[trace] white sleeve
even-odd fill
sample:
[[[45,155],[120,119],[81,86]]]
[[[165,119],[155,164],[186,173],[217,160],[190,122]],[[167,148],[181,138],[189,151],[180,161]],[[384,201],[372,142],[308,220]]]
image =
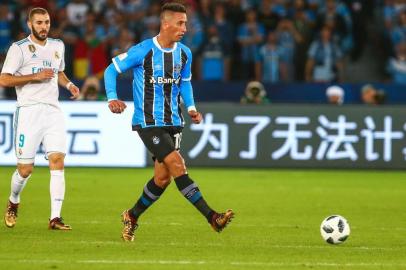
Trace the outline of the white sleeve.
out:
[[[22,51],[20,47],[14,43],[10,46],[1,73],[7,73],[13,75],[19,70],[23,63],[23,55]]]
[[[62,45],[62,57],[61,62],[59,67],[58,72],[63,72],[65,68],[65,46],[63,42]]]

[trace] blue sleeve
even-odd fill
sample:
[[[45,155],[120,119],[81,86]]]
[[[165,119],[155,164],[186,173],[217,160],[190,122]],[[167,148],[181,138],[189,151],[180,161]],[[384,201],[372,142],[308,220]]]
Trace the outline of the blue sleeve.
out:
[[[125,53],[123,53],[113,58],[112,61],[117,72],[119,73],[123,73],[127,71],[129,69],[137,66],[142,64],[143,59],[146,53],[146,46],[143,45],[143,43],[140,43],[135,46],[133,46]]]
[[[118,74],[119,74],[117,70],[115,68],[113,64],[110,64],[107,68],[104,73],[104,80],[107,98],[109,101],[112,100],[117,100],[118,98],[116,88],[116,79]]]
[[[195,109],[194,97],[193,96],[193,90],[192,86],[191,81],[182,81],[180,87],[180,93],[183,100],[188,111],[190,110],[188,109]]]
[[[186,63],[181,72],[181,75],[182,81],[190,81],[192,76],[191,68],[192,62],[192,54],[190,50],[190,49],[187,48],[185,51],[187,58],[187,59]]]

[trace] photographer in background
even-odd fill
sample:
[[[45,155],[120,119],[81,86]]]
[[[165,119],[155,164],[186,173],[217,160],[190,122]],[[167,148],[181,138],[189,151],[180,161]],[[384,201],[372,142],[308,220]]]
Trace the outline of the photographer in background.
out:
[[[344,103],[344,99],[345,93],[343,88],[337,85],[331,85],[333,86],[329,86],[326,90],[326,95],[328,103],[332,105],[341,105]]]
[[[361,99],[363,104],[372,105],[381,105],[385,103],[386,98],[386,94],[384,90],[380,89],[376,89],[373,85],[369,84],[367,84],[361,88]]]
[[[252,81],[248,83],[245,91],[245,95],[241,97],[241,104],[268,104],[269,100],[266,96],[266,91],[263,85],[263,84],[258,81]]]
[[[374,95],[375,104],[378,105],[383,105],[385,103],[386,99],[386,94],[384,90],[380,89],[378,91],[377,89],[375,96]]]

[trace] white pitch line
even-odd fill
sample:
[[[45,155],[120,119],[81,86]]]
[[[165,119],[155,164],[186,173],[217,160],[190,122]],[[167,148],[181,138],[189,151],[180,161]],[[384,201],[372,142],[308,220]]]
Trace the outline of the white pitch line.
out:
[[[229,247],[230,245],[229,243],[225,244],[213,243],[197,244],[182,242],[171,242],[167,243],[143,243],[143,245],[148,246],[174,246],[191,247],[195,247],[199,246],[200,247],[204,246],[215,247],[221,247],[225,246]],[[326,244],[327,245],[310,246],[312,245],[259,245],[265,248],[265,247],[271,249],[324,249],[332,247]],[[347,246],[343,249],[360,250],[364,250],[371,251],[369,250],[388,251],[393,251],[397,250],[404,249],[403,247],[378,247],[356,246]],[[109,245],[122,245],[124,241],[118,240],[116,241],[70,241],[69,244],[93,244],[98,245],[102,244]]]
[[[198,244],[182,242],[170,242],[168,243],[143,243],[143,246],[147,246],[151,247],[158,246],[170,246],[177,247],[175,246],[186,247],[229,247],[233,245],[229,243],[222,244],[212,242],[208,242],[203,244],[200,243]],[[332,247],[328,244],[322,245],[269,245],[264,244],[262,245],[256,245],[268,249],[327,249]],[[405,249],[404,247],[378,247],[356,246],[345,246],[343,250],[380,251],[397,251]],[[83,241],[85,240],[77,241],[73,240],[68,242],[71,244],[75,244],[84,245],[82,244],[91,245],[127,245],[122,240],[112,241]]]
[[[266,266],[271,267],[296,267],[300,266],[307,267],[315,267],[319,266],[334,267],[406,267],[406,263],[335,263],[313,262],[299,262],[295,263],[275,262],[269,262],[249,261],[245,262],[239,261],[221,262],[217,261],[187,260],[78,260],[74,261],[56,260],[30,260],[11,260],[15,262],[30,264],[48,264],[52,263],[61,264],[67,263],[74,264],[108,264],[127,265],[131,264],[148,265],[221,265],[240,266],[244,267],[253,266],[262,267]],[[0,260],[1,261],[7,261],[5,260]]]

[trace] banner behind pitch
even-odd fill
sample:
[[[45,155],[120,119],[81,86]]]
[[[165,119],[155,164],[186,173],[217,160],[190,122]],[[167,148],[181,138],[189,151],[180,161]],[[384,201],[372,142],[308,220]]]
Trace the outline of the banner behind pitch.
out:
[[[127,103],[127,110],[121,115],[112,114],[108,109],[106,102],[85,102],[75,101],[73,102],[61,102],[61,108],[65,114],[65,118],[67,131],[67,156],[65,160],[67,166],[98,166],[121,167],[144,167],[146,164],[146,151],[136,132],[131,131],[131,120],[133,109],[132,103]],[[16,165],[16,159],[13,144],[13,114],[15,110],[15,101],[0,101],[0,165]],[[37,153],[35,165],[47,165],[48,163],[44,156],[43,150],[42,149]]]
[[[199,125],[186,125],[182,139],[182,152],[189,166],[222,166],[267,167],[350,168],[391,168],[402,169],[406,168],[406,109],[402,107],[337,106],[293,105],[245,106],[219,103],[215,104],[200,104],[199,108],[204,115],[204,122]]]

